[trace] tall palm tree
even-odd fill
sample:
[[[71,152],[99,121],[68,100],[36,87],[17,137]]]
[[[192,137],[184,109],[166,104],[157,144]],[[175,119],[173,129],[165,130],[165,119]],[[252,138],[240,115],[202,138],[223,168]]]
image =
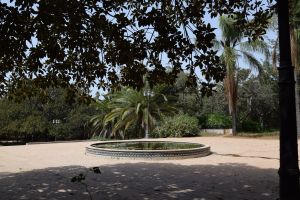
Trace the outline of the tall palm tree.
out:
[[[295,65],[296,70],[299,70],[300,66],[299,58],[300,54],[299,48],[300,40],[300,0],[291,0],[292,4],[291,9],[290,26],[291,47],[292,53],[292,60],[294,67]]]
[[[267,56],[269,55],[269,50],[267,44],[264,42],[259,40],[250,42],[244,41],[243,32],[236,27],[233,19],[226,16],[221,16],[219,22],[219,26],[222,33],[222,37],[220,41],[215,41],[215,47],[222,52],[221,55],[221,60],[226,67],[226,73],[224,81],[225,92],[228,101],[229,111],[232,117],[232,129],[233,135],[237,134],[236,128],[237,126],[237,101],[238,85],[237,70],[240,58],[242,58],[248,63],[250,68],[257,70],[260,74],[263,70],[262,71],[263,66],[255,57],[255,56],[249,52],[256,52],[261,53]]]
[[[300,59],[300,48],[299,50],[300,42],[300,0],[289,0],[290,10],[290,25],[289,23],[290,29],[291,53],[292,64],[295,68],[294,67],[295,81],[296,82],[295,89],[295,100],[296,106],[297,128],[297,132],[299,136],[300,134]],[[273,49],[272,58],[274,67],[277,67],[278,60],[278,56],[277,56],[279,48],[279,38],[277,35],[277,38],[274,44]],[[277,22],[276,20],[275,27],[275,29],[278,29]],[[270,24],[271,28],[275,22],[271,22]],[[274,20],[275,18],[277,21],[277,16],[274,16]]]
[[[290,30],[291,48],[291,52],[292,64],[295,68],[295,79],[296,83],[295,90],[296,112],[297,120],[297,133],[300,134],[300,59],[300,48],[299,50],[300,43],[300,0],[291,0],[290,6],[292,4],[291,8],[290,25]]]

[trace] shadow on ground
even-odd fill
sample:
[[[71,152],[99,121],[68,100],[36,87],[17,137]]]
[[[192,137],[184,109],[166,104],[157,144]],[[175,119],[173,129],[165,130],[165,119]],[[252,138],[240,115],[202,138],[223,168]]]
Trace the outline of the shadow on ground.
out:
[[[216,165],[199,165],[187,166],[170,164],[154,163],[137,163],[135,164],[124,164],[100,166],[102,174],[94,174],[86,168],[78,166],[71,166],[56,168],[50,168],[12,174],[4,173],[0,173],[0,199],[7,200],[32,199],[89,199],[88,193],[86,193],[84,184],[70,182],[70,178],[82,172],[86,175],[87,179],[85,180],[94,199],[109,200],[107,199],[120,200],[146,200],[150,199],[157,200],[169,199],[192,200],[274,200],[278,197],[278,181],[276,169],[262,169],[235,163]]]

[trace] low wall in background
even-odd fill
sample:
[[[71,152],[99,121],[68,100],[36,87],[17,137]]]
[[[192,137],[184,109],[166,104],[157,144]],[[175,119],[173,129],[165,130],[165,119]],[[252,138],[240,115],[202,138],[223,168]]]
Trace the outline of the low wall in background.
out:
[[[232,129],[202,129],[201,131],[203,132],[215,134],[224,135],[232,135]]]

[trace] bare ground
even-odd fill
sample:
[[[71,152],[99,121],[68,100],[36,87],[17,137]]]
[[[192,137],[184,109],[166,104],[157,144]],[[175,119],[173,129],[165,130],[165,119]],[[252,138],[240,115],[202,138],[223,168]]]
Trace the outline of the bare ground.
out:
[[[93,199],[140,200],[156,199],[203,200],[274,200],[278,198],[278,179],[277,170],[279,166],[279,139],[232,138],[220,137],[198,137],[196,138],[175,138],[166,140],[197,142],[210,145],[213,153],[207,157],[179,160],[144,160],[114,159],[85,155],[85,147],[93,142],[82,142],[0,147],[0,199],[7,200],[30,199],[90,199],[84,185],[79,183],[73,183],[69,180],[74,176],[82,173],[86,175],[86,183]],[[102,174],[94,174],[88,169],[95,166],[100,167]]]

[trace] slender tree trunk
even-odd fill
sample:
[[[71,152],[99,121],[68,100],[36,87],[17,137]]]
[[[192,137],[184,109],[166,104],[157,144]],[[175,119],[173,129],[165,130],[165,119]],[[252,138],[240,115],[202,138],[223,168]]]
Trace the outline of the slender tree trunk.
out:
[[[296,81],[295,90],[295,97],[296,111],[296,115],[297,131],[297,135],[300,136],[300,93],[299,95],[300,87],[300,81],[299,70],[295,69],[295,83]]]
[[[291,52],[292,64],[294,67],[295,83],[296,81],[295,90],[295,96],[296,110],[297,128],[297,134],[300,135],[300,100],[299,93],[300,85],[299,78],[300,80],[299,72],[300,68],[299,64],[299,60],[298,56],[299,54],[299,50],[297,38],[295,34],[295,29],[292,27],[290,27],[291,45]]]
[[[232,110],[232,133],[235,137],[237,134],[237,113],[235,109],[233,112]]]
[[[237,134],[237,100],[238,96],[237,98],[238,92],[238,80],[237,75],[234,75],[234,80],[233,97],[233,103],[232,107],[233,109],[232,113],[233,111],[232,117],[233,115],[232,128],[232,133],[235,137]]]
[[[232,133],[233,135],[237,135],[237,82],[235,74],[235,72],[230,72],[232,73],[228,73],[224,81],[226,95],[228,102],[229,112],[232,118]],[[229,71],[228,69],[227,71]]]

